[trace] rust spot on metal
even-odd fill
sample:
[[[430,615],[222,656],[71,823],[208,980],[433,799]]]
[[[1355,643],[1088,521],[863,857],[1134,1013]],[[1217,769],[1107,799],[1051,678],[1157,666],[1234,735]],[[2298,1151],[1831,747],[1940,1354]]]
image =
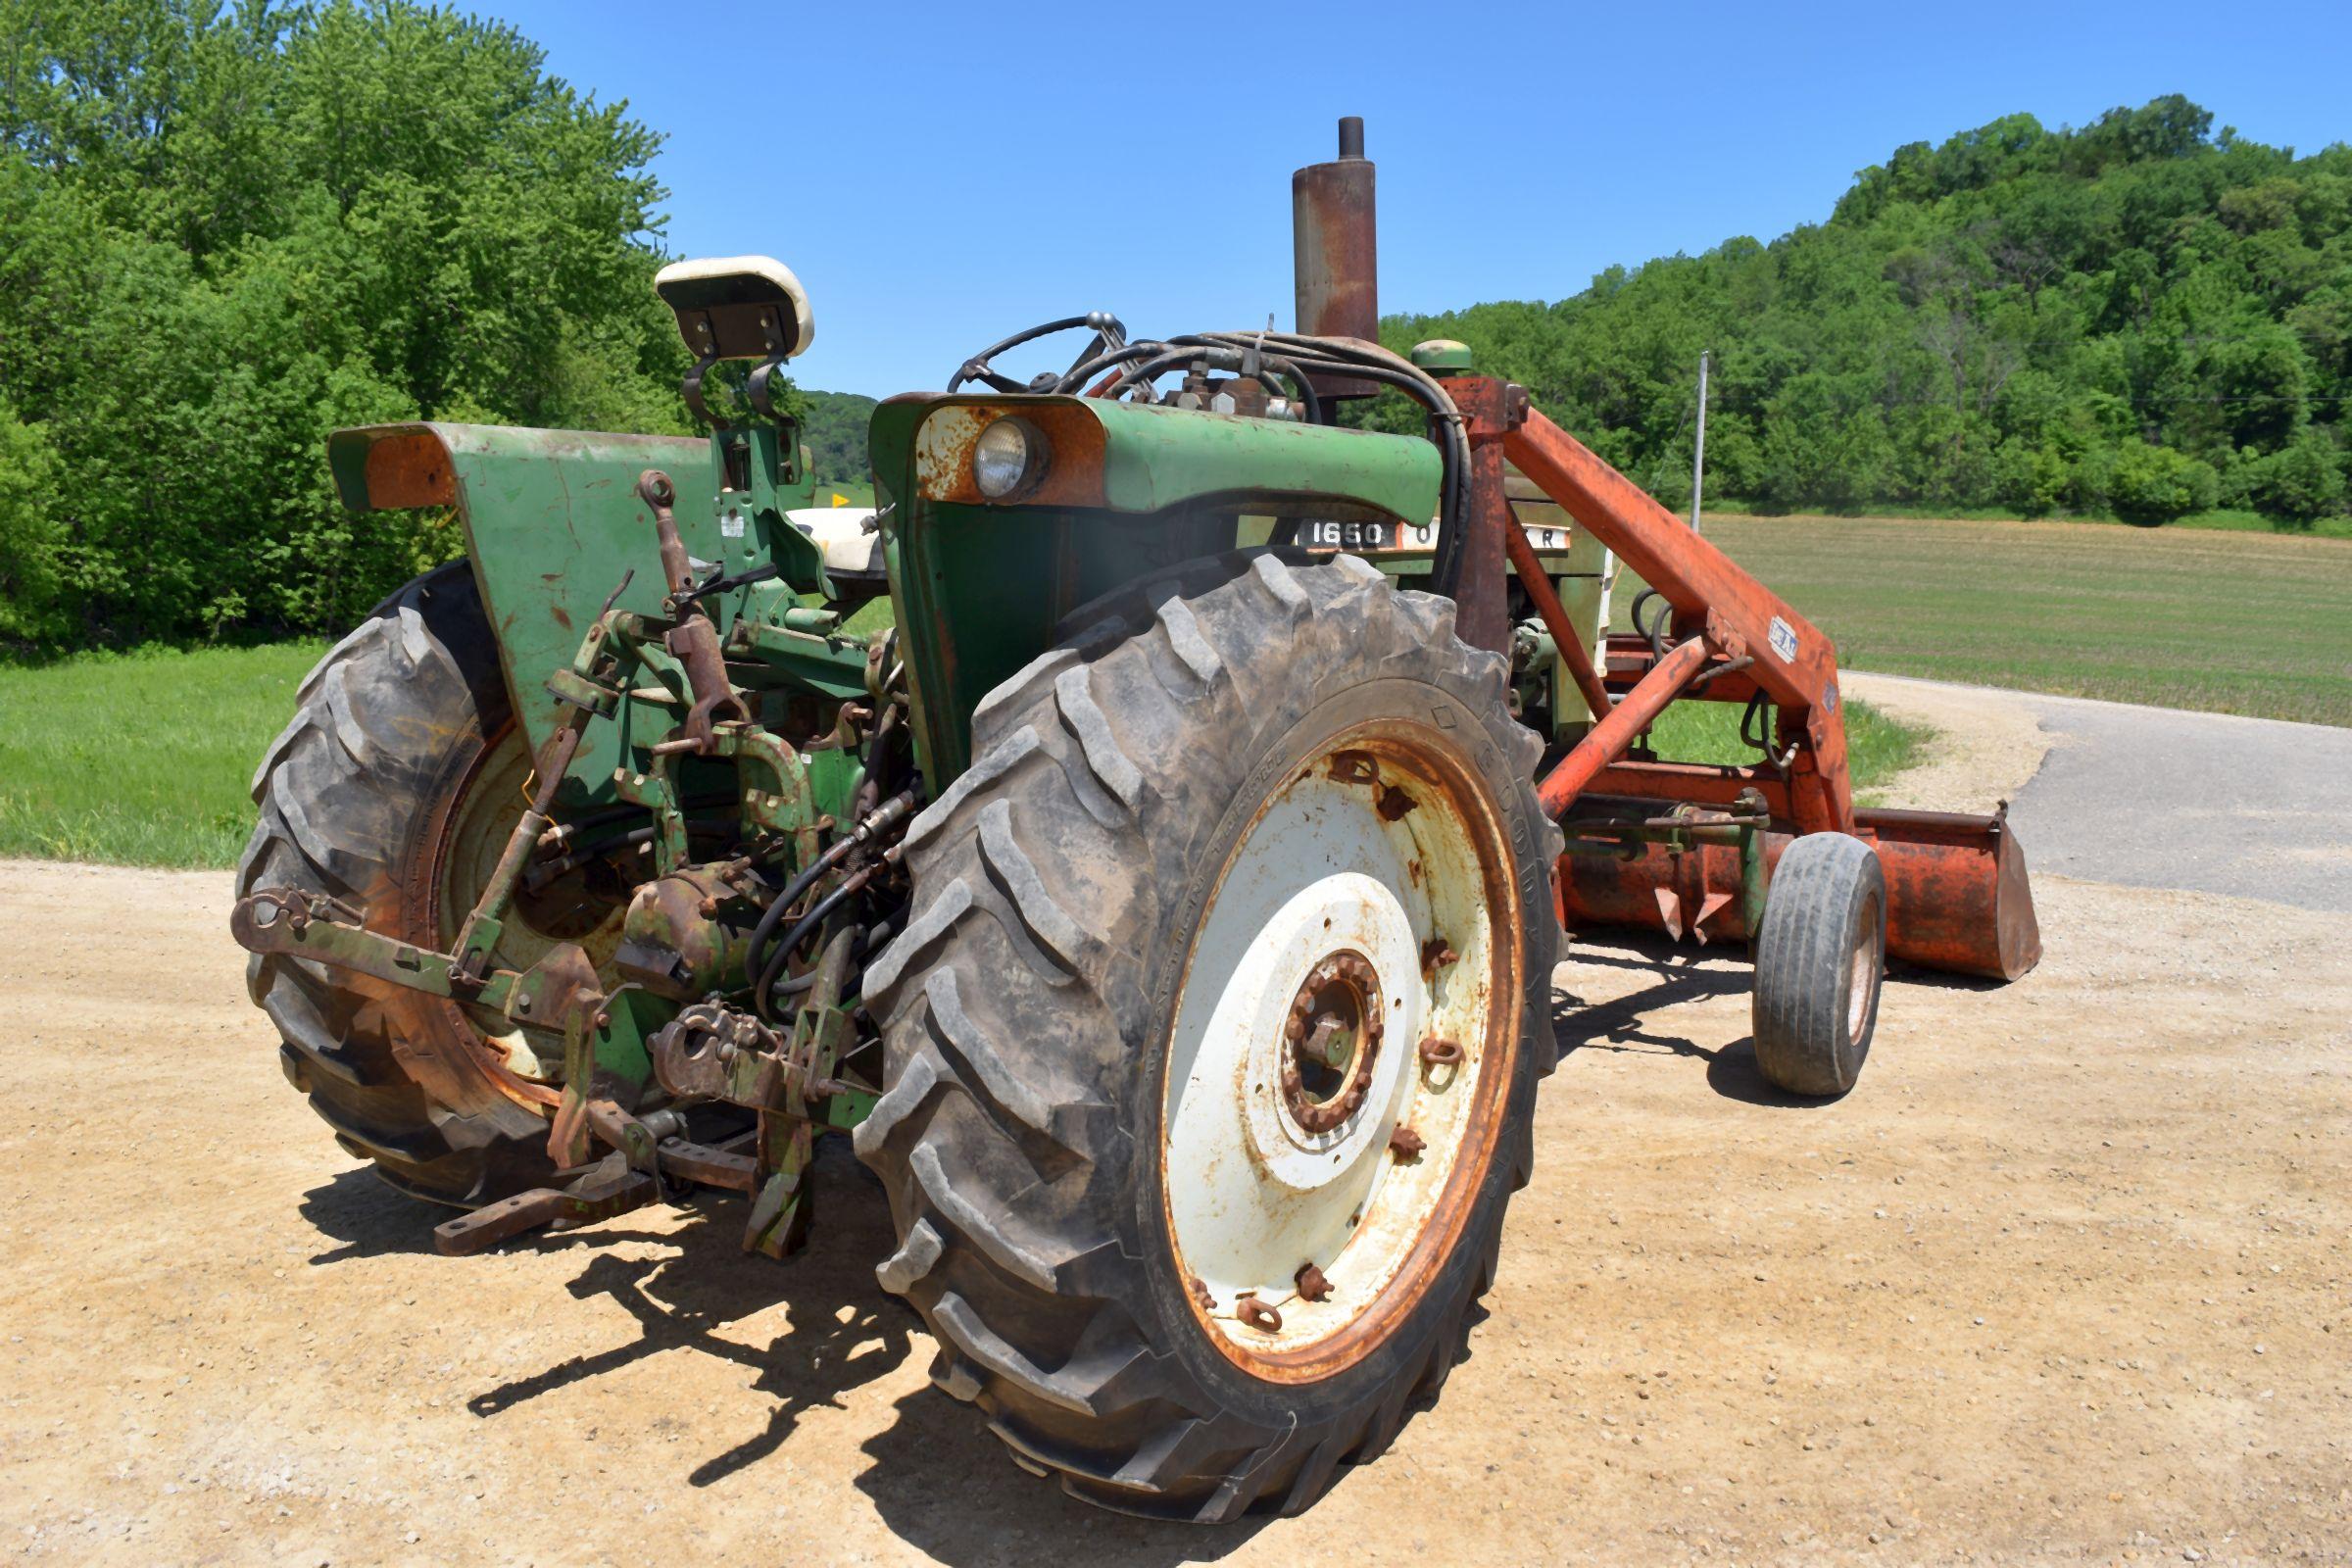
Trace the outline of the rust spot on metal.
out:
[[[399,510],[455,504],[454,475],[446,449],[438,435],[428,430],[382,437],[368,448],[363,470],[369,507],[378,510]]]
[[[1292,1386],[1313,1382],[1359,1363],[1387,1343],[1440,1276],[1442,1262],[1458,1243],[1474,1205],[1470,1199],[1492,1170],[1504,1121],[1498,1110],[1504,1087],[1511,1082],[1521,1024],[1520,949],[1516,943],[1494,942],[1475,981],[1493,994],[1480,1040],[1480,1071],[1468,1080],[1470,1127],[1437,1200],[1435,1214],[1397,1268],[1395,1282],[1375,1305],[1341,1330],[1298,1347],[1237,1344],[1200,1316],[1204,1331],[1227,1358],[1256,1378]],[[1351,729],[1335,747],[1369,755],[1394,777],[1408,778],[1425,807],[1437,800],[1457,803],[1476,834],[1485,902],[1502,931],[1526,917],[1509,849],[1490,813],[1474,807],[1486,798],[1485,787],[1470,770],[1458,739],[1416,719],[1386,719]],[[1170,1181],[1182,1178],[1162,1163],[1160,1191],[1164,1214]],[[1365,1213],[1359,1205],[1348,1223],[1360,1227]],[[1189,954],[1178,984],[1191,969]]]
[[[1330,1297],[1331,1287],[1328,1279],[1316,1264],[1310,1262],[1301,1266],[1294,1278],[1299,1298],[1310,1302],[1318,1302]]]
[[[926,416],[915,437],[915,474],[917,493],[926,501],[977,506],[1096,507],[1103,505],[1106,435],[1095,414],[1073,399],[1066,403],[1038,400],[1014,404],[986,401],[945,404]],[[1046,471],[1033,487],[1001,503],[980,496],[972,469],[972,451],[981,433],[999,417],[1016,416],[1038,430],[1051,448]]]

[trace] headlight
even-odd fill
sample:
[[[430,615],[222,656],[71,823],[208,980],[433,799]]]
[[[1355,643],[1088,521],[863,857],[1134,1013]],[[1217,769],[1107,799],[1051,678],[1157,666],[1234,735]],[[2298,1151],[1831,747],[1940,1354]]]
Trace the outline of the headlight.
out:
[[[974,445],[972,463],[975,485],[981,495],[988,500],[1004,500],[1031,488],[1044,476],[1050,458],[1050,447],[1042,432],[1024,419],[1008,416],[997,418],[981,432]]]

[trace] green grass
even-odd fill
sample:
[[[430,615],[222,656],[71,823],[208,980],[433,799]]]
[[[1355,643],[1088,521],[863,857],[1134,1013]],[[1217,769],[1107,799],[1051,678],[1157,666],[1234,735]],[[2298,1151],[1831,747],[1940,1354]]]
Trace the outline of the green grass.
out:
[[[326,645],[307,641],[260,647],[77,658],[38,667],[0,667],[0,856],[186,867],[232,866],[251,829],[255,809],[246,795],[247,783],[266,747],[292,715],[294,690]]]
[[[2352,726],[2352,544],[2326,538],[2221,529],[2138,529],[2073,523],[1797,516],[1771,518],[1710,516],[1706,536],[1833,636],[1848,667],[2110,700]],[[1641,584],[1622,572],[1611,605],[1622,626]]]
[[[2352,540],[2352,515],[2336,515],[2304,522],[2285,521],[2244,509],[2216,509],[2183,515],[2156,525],[2115,517],[2090,515],[2029,516],[2005,508],[1961,509],[1910,506],[1887,506],[1871,509],[1869,519],[1910,519],[1925,520],[2078,522],[2141,529],[2205,530],[2272,533],[2286,537],[2310,537]],[[1780,514],[1767,514],[1742,501],[1731,500],[1708,504],[1703,520],[1710,525],[1718,516],[1770,519]]]
[[[1659,757],[1670,760],[1714,763],[1752,763],[1761,757],[1738,735],[1742,706],[1729,703],[1684,702],[1667,708],[1651,730],[1651,746]],[[1862,804],[1872,804],[1874,788],[1917,761],[1932,732],[1900,722],[1854,699],[1844,709],[1851,782]]]

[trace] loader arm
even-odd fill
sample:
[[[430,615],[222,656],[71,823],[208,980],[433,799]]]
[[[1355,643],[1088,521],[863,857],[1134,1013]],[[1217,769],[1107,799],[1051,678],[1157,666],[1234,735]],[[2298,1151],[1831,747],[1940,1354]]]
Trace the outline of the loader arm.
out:
[[[1655,925],[1707,940],[1753,938],[1757,881],[1797,836],[1848,833],[1875,849],[1887,880],[1887,952],[1928,967],[2014,980],[2037,962],[2041,948],[2023,853],[2002,809],[1988,816],[1854,808],[1835,645],[1809,620],[1528,402],[1521,388],[1463,373],[1447,382],[1473,452],[1499,448],[1501,456],[1663,597],[1673,610],[1670,647],[1631,649],[1642,639],[1614,639],[1604,670],[1573,669],[1580,689],[1597,693],[1596,724],[1539,780],[1539,799],[1571,837],[1554,882],[1564,923]],[[1502,623],[1505,562],[1561,649],[1580,642],[1549,582],[1515,534],[1497,462],[1477,472],[1465,520],[1470,530],[1462,584],[1463,625]],[[1749,766],[1695,765],[1628,755],[1658,714],[1676,700],[1740,702],[1759,696],[1777,709],[1780,751]],[[1739,815],[1753,821],[1757,800],[1765,822],[1751,849],[1705,840]]]
[[[1576,439],[1536,410],[1502,437],[1506,457],[1673,606],[1676,636],[1703,638],[1710,660],[1687,669],[1662,665],[1642,678],[1674,689],[1652,688],[1645,700],[1670,699],[1713,666],[1750,660],[1743,673],[1781,709],[1782,734],[1803,737],[1788,771],[1788,810],[1801,832],[1853,832],[1854,820],[1834,644],[1802,615]],[[1587,782],[1623,754],[1597,733],[1585,742],[1593,750],[1580,762],[1573,753],[1561,765],[1562,784],[1582,773]],[[1546,805],[1564,810],[1576,791],[1546,788]]]

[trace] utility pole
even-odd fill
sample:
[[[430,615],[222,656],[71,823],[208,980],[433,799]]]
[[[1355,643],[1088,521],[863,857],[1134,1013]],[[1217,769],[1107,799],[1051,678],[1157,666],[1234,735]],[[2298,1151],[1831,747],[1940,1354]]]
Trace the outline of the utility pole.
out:
[[[1700,532],[1700,502],[1703,471],[1707,393],[1710,353],[1702,350],[1699,368],[1690,514],[1690,525],[1694,534]]]

